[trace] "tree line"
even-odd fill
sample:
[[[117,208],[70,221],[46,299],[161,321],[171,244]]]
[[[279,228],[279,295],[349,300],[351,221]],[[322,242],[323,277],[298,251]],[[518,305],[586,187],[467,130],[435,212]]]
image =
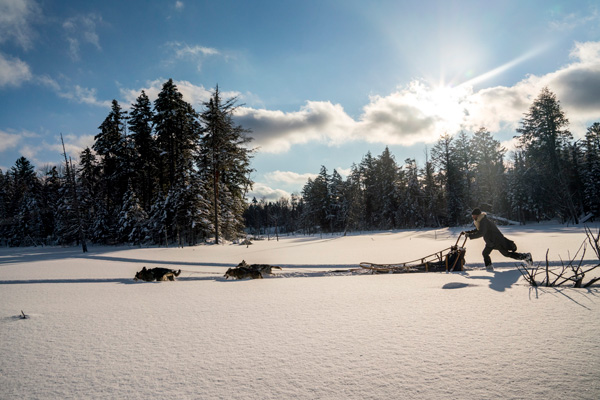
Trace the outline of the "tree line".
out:
[[[248,131],[234,122],[236,99],[223,100],[217,87],[199,113],[184,101],[173,80],[166,81],[153,104],[143,91],[127,113],[114,99],[110,112],[100,126],[92,147],[84,149],[76,164],[64,154],[64,164],[45,167],[40,175],[26,158],[22,157],[5,173],[0,170],[0,244],[14,246],[39,244],[82,245],[85,251],[86,242],[101,244],[194,244],[207,239],[235,239],[246,231],[259,234],[339,232],[405,228],[455,226],[470,222],[470,209],[477,207],[501,217],[522,222],[555,219],[577,223],[582,215],[600,216],[600,123],[591,124],[582,140],[574,140],[565,114],[555,94],[545,87],[525,114],[516,132],[517,148],[509,154],[487,129],[482,128],[471,134],[442,135],[427,155],[422,167],[412,157],[399,164],[387,147],[378,157],[368,152],[345,179],[335,170],[330,173],[324,165],[315,179],[309,179],[299,194],[273,202],[254,199],[248,204],[245,199],[248,188],[252,185]]]
[[[244,228],[245,193],[252,184],[250,177],[252,152],[248,145],[251,140],[248,131],[234,122],[233,113],[236,107],[236,98],[223,100],[217,86],[201,112],[192,109],[171,79],[165,83],[153,104],[143,90],[128,113],[113,99],[110,112],[100,126],[93,145],[82,152],[78,163],[73,163],[64,152],[64,165],[46,167],[40,177],[26,158],[22,157],[4,174],[0,169],[0,240],[11,246],[45,244],[71,245],[81,244],[85,252],[87,242],[102,244],[133,243],[176,244],[194,244],[212,237],[218,243],[221,238],[234,239]]]
[[[325,166],[321,167],[319,174],[304,185],[301,196],[276,202],[252,201],[245,215],[248,226],[252,232],[338,232],[425,227],[456,226],[471,222],[470,211],[476,206],[499,217],[521,222],[557,219],[563,222],[579,223],[581,216],[600,216],[600,123],[594,123],[588,129],[583,139],[575,141],[568,128],[569,122],[555,94],[545,87],[524,115],[516,132],[516,149],[509,154],[487,129],[481,128],[471,134],[461,132],[455,136],[443,134],[427,155],[424,165],[419,167],[413,158],[406,159],[400,166],[387,147],[378,157],[368,152],[359,164],[353,164],[349,175],[344,180],[335,169],[330,173]]]

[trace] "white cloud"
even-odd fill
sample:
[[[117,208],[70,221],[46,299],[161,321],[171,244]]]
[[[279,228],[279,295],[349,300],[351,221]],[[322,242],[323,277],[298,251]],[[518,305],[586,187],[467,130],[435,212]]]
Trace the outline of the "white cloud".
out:
[[[585,132],[586,127],[590,122],[600,120],[600,60],[600,42],[576,43],[570,56],[576,61],[555,71],[542,76],[530,76],[518,83],[512,87],[496,87],[483,90],[473,95],[472,117],[468,120],[471,126],[477,125],[484,126],[493,131],[498,129],[505,125],[517,126],[524,113],[527,112],[532,102],[539,94],[542,88],[546,86],[555,93],[571,124],[571,129],[575,135],[581,137]]]
[[[274,153],[287,152],[293,145],[316,141],[332,145],[339,145],[349,141],[361,140],[366,142],[409,145],[419,142],[432,142],[444,131],[453,131],[460,128],[464,115],[463,104],[465,95],[463,90],[442,94],[418,82],[413,82],[409,87],[386,96],[373,96],[357,122],[343,110],[341,105],[328,102],[309,101],[297,112],[285,112],[240,107],[236,114],[236,121],[243,126],[252,130],[255,141],[262,151]]]
[[[17,58],[10,58],[1,53],[0,54],[0,88],[6,86],[18,86],[22,83],[31,79],[32,75],[28,64]]]
[[[239,108],[235,118],[243,126],[252,130],[255,142],[263,152],[278,153],[289,151],[293,145],[314,142],[336,145],[349,141],[360,141],[393,145],[409,145],[434,142],[444,133],[454,134],[461,130],[474,131],[483,126],[492,132],[514,131],[543,87],[548,86],[557,96],[571,123],[571,129],[576,136],[583,136],[587,125],[600,119],[600,42],[576,43],[571,55],[574,61],[556,71],[540,76],[529,75],[512,87],[501,86],[488,88],[474,92],[472,86],[435,87],[416,80],[386,96],[373,96],[357,120],[350,117],[338,103],[308,101],[299,111],[287,112],[247,108]]]
[[[252,130],[252,136],[256,145],[260,146],[262,151],[274,153],[279,153],[288,151],[292,145],[316,141],[321,141],[340,144],[349,139],[348,134],[352,134],[352,128],[355,122],[344,111],[340,105],[335,105],[329,102],[321,102],[309,101],[300,111],[287,113],[279,111],[241,107],[236,112],[236,121],[244,127]]]
[[[308,173],[300,174],[295,172],[287,171],[281,171],[277,170],[264,175],[265,180],[269,183],[283,183],[288,185],[292,185],[302,187],[306,183],[308,179],[314,179],[319,175],[317,174]]]
[[[10,40],[13,40],[26,51],[32,47],[34,33],[31,27],[31,23],[39,16],[40,12],[39,7],[35,1],[31,0],[0,0],[0,43]]]
[[[13,148],[16,148],[22,139],[22,135],[7,132],[0,130],[0,153]]]
[[[175,4],[175,8],[178,10],[183,10],[184,6],[184,3],[181,1],[176,1]]]
[[[62,26],[69,44],[69,53],[72,59],[76,61],[80,59],[80,48],[82,43],[91,44],[99,50],[101,50],[99,35],[97,34],[96,29],[98,24],[102,23],[102,18],[99,14],[91,13],[87,15],[78,15],[70,18],[65,21]]]
[[[71,157],[74,161],[78,161],[80,156],[84,149],[88,147],[91,148],[95,142],[94,135],[86,135],[64,134],[63,138],[65,146],[65,150],[67,154],[67,157]],[[51,149],[57,154],[63,154],[63,149],[60,137],[60,135],[56,135],[54,144],[44,144]]]
[[[252,190],[247,193],[247,199],[252,200],[254,197],[258,200],[264,199],[267,201],[276,201],[283,197],[284,198],[289,198],[291,197],[290,193],[280,189],[274,189],[267,185],[262,183],[255,182]]]
[[[193,57],[213,55],[217,55],[221,53],[216,49],[208,47],[200,46],[201,45],[190,46],[186,44],[176,43],[173,46],[177,58]]]
[[[203,64],[208,57],[219,56],[227,59],[231,56],[224,55],[220,50],[214,48],[198,45],[190,45],[186,43],[174,41],[166,43],[166,47],[172,50],[174,56],[165,61],[165,64],[169,65],[173,64],[176,60],[188,60],[196,64],[197,70],[201,72]]]
[[[55,92],[59,92],[61,88],[58,82],[55,80],[46,75],[42,75],[44,76],[36,76],[35,79],[36,82],[41,85],[51,89],[55,91]]]
[[[355,137],[370,142],[403,145],[411,145],[421,142],[433,142],[444,132],[454,132],[460,129],[465,117],[466,109],[470,102],[471,88],[466,87],[452,88],[435,88],[414,80],[407,88],[399,90],[385,97],[377,96],[371,98],[371,102],[366,106],[360,120],[357,124]]]
[[[583,12],[586,14],[573,13],[557,16],[559,17],[549,22],[549,24],[552,29],[558,31],[570,31],[583,26],[590,24],[597,24],[600,17],[598,10],[594,8],[590,9],[587,9]]]
[[[59,165],[64,162],[63,153],[63,146],[59,135],[55,135],[53,142],[49,143],[46,141],[29,141],[23,144],[19,149],[20,154],[27,158],[35,165],[57,165],[57,156]],[[82,152],[87,147],[91,148],[94,142],[94,135],[85,135],[65,134],[63,137],[65,146],[64,150],[67,154],[67,158],[69,158],[75,163],[77,163]],[[37,138],[40,135],[34,134]]]
[[[351,175],[352,171],[352,169],[350,168],[345,168],[339,167],[334,169],[343,177],[347,177],[346,178]]]
[[[71,90],[65,91],[59,91],[58,94],[60,97],[68,99],[74,101],[78,103],[109,108],[111,105],[111,101],[107,100],[101,100],[97,99],[96,89],[91,89],[82,87],[76,84]]]

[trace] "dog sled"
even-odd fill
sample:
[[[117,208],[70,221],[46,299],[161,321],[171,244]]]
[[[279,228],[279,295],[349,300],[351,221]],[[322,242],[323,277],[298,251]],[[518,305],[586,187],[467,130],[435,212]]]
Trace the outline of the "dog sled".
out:
[[[368,262],[362,262],[359,264],[361,268],[370,270],[374,273],[399,273],[422,272],[445,272],[462,271],[465,263],[464,259],[466,251],[465,244],[468,237],[462,231],[455,244],[438,252],[428,255],[422,258],[406,262],[391,264],[380,264]],[[461,246],[458,245],[462,238]]]

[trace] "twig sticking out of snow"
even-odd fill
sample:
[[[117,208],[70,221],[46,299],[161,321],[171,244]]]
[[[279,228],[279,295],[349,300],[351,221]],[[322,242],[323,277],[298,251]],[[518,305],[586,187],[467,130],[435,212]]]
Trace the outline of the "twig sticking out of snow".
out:
[[[591,278],[585,285],[583,281],[588,272],[600,267],[600,263],[592,266],[584,270],[582,266],[588,242],[590,244],[600,262],[600,231],[594,236],[590,229],[586,227],[586,233],[587,237],[582,244],[577,252],[568,264],[562,263],[562,269],[559,273],[550,269],[548,258],[548,250],[546,254],[546,268],[542,271],[538,271],[539,265],[528,270],[526,266],[519,266],[517,267],[527,282],[532,286],[542,286],[551,287],[560,286],[570,281],[575,288],[587,288],[599,281],[600,277]],[[538,285],[536,278],[539,274],[545,277]],[[575,262],[577,256],[583,248],[583,251],[579,263]],[[555,279],[551,282],[551,276]]]

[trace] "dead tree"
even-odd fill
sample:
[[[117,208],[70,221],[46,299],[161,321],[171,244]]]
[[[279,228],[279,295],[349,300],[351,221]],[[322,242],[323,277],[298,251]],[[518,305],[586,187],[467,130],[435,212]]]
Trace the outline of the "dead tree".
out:
[[[586,275],[600,266],[600,229],[595,236],[588,227],[585,227],[586,234],[586,238],[572,259],[566,264],[561,260],[561,267],[554,270],[550,268],[547,250],[545,267],[540,271],[540,265],[533,267],[529,269],[523,265],[517,267],[526,281],[532,286],[541,286],[550,287],[561,286],[570,283],[575,288],[588,288],[600,280],[600,276],[594,277],[583,283]],[[598,263],[591,266],[582,266],[588,243],[596,255]],[[543,279],[538,284],[538,276],[543,276]],[[581,251],[581,257],[577,263],[576,260]]]

